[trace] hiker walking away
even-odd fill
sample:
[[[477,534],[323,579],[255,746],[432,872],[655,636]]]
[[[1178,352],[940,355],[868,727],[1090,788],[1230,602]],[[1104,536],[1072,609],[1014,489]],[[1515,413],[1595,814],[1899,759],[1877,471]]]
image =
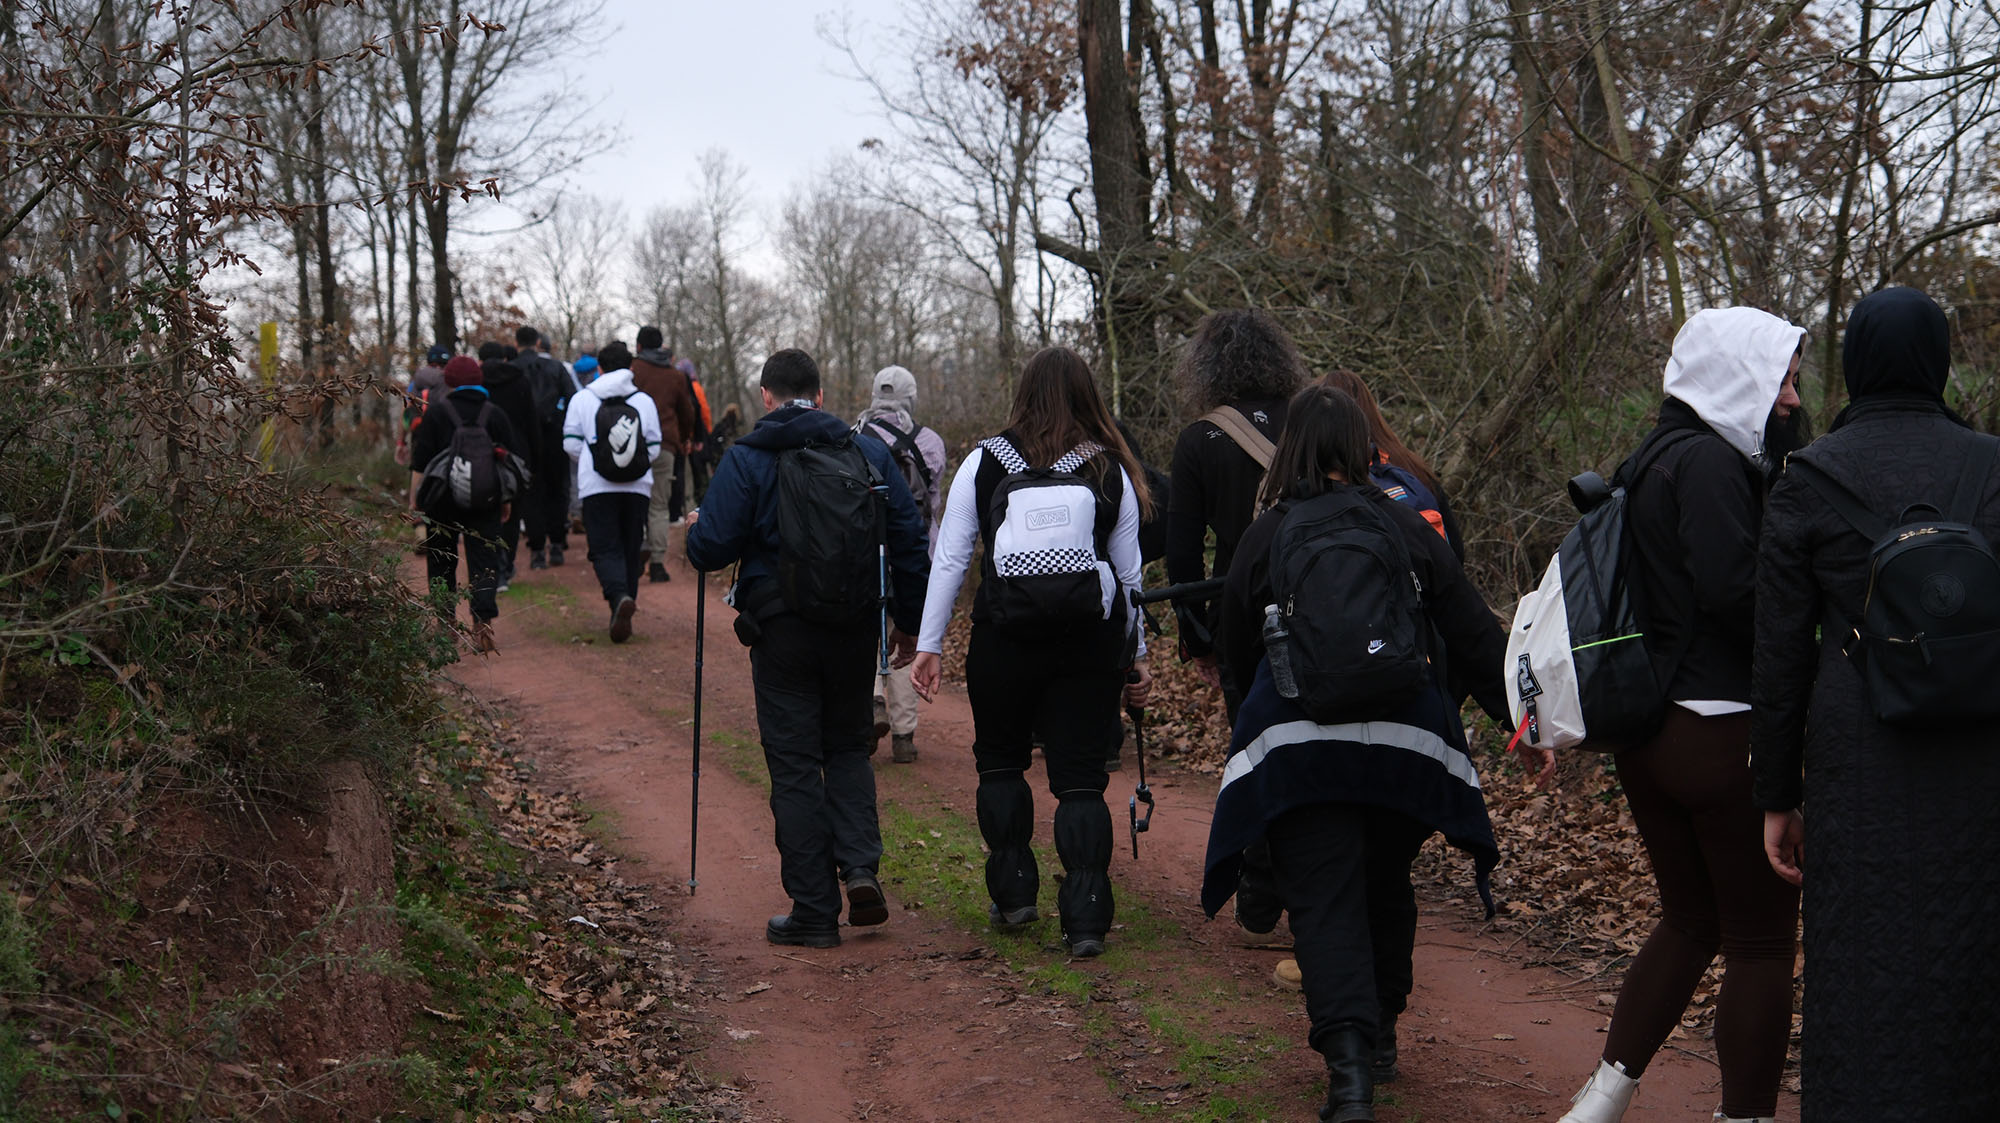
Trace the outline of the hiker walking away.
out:
[[[1793,884],[1803,881],[1806,912],[1803,1047],[1806,1118],[1821,1123],[1892,1119],[1924,1123],[1993,1118],[2000,1102],[1990,1058],[2000,1049],[2000,929],[1993,914],[2000,896],[1999,742],[1993,708],[1999,604],[1989,551],[2000,538],[2000,472],[1992,469],[1994,438],[1978,434],[1942,401],[1950,367],[1949,321],[1934,301],[1916,289],[1895,287],[1867,296],[1851,311],[1842,345],[1848,403],[1823,437],[1795,454],[1771,493],[1759,550],[1750,729],[1754,791],[1770,863]],[[1910,561],[1943,552],[1972,562],[1900,567],[1881,541]]]
[[[1170,585],[1203,580],[1210,575],[1204,564],[1206,539],[1214,534],[1214,576],[1227,574],[1241,537],[1253,520],[1272,446],[1284,423],[1286,402],[1310,377],[1291,339],[1267,312],[1245,309],[1211,313],[1198,324],[1176,372],[1184,393],[1198,418],[1179,433],[1172,457],[1165,565]],[[1252,668],[1233,675],[1222,665],[1212,637],[1217,623],[1217,602],[1175,604],[1181,660],[1194,662],[1202,680],[1221,691],[1228,720],[1234,724],[1241,698],[1234,684]],[[1261,842],[1254,842],[1236,897],[1236,916],[1243,929],[1259,936],[1273,932],[1282,914]]]
[[[686,376],[695,407],[695,429],[688,454],[676,459],[675,489],[672,498],[671,513],[674,520],[679,521],[687,509],[687,502],[691,495],[697,503],[706,486],[709,470],[704,454],[712,424],[712,418],[706,394],[697,375],[693,359],[683,356],[674,360],[674,367]]]
[[[1774,1116],[1790,1028],[1798,891],[1771,871],[1762,852],[1762,816],[1752,801],[1748,759],[1756,552],[1767,487],[1805,420],[1795,386],[1805,332],[1780,318],[1748,307],[1697,311],[1679,331],[1666,366],[1660,419],[1619,474],[1627,482],[1626,523],[1633,569],[1628,580],[1647,652],[1666,689],[1664,718],[1651,738],[1616,752],[1617,773],[1654,871],[1663,917],[1625,974],[1597,1071],[1576,1095],[1566,1123],[1610,1123],[1622,1117],[1643,1072],[1679,1021],[1718,948],[1726,962],[1715,1035],[1722,1082],[1721,1119],[1768,1120]]]
[[[565,449],[575,465],[589,557],[610,612],[609,636],[613,643],[624,643],[631,637],[645,538],[646,512],[662,450],[660,417],[651,397],[635,388],[629,369],[632,357],[623,342],[613,341],[600,349],[595,359],[603,373],[570,400],[563,429]]]
[[[936,530],[943,503],[942,484],[946,458],[945,443],[936,432],[915,422],[912,416],[918,393],[916,378],[905,367],[891,365],[875,375],[870,405],[858,418],[857,430],[881,440],[890,450],[928,530],[934,557]],[[914,738],[918,722],[918,700],[906,668],[892,668],[885,674],[877,674],[874,690],[874,742],[877,747],[884,736],[891,737],[893,763],[912,763],[918,758]]]
[[[497,340],[480,344],[478,351],[482,372],[482,384],[489,394],[493,404],[505,414],[514,433],[525,447],[516,454],[538,476],[540,465],[537,456],[541,427],[534,394],[523,368],[506,353],[513,349]],[[504,553],[498,591],[506,592],[516,571],[516,562],[522,529],[522,517],[533,503],[531,496],[503,523]]]
[[[1337,368],[1319,380],[1350,395],[1360,407],[1368,421],[1374,453],[1370,462],[1370,479],[1390,497],[1415,508],[1448,543],[1462,564],[1466,556],[1463,538],[1441,482],[1424,457],[1407,447],[1388,423],[1366,383],[1357,373]]]
[[[655,402],[665,433],[665,455],[655,475],[647,515],[644,547],[649,564],[646,572],[650,582],[670,581],[670,575],[663,564],[671,544],[671,529],[682,513],[674,509],[674,481],[680,459],[690,454],[697,424],[695,400],[686,375],[674,366],[672,349],[664,346],[661,330],[651,325],[640,328],[636,338],[640,350],[631,362],[632,384]]]
[[[782,884],[792,903],[788,913],[770,918],[766,935],[772,945],[837,947],[843,882],[850,926],[880,925],[889,917],[878,874],[882,854],[870,746],[870,685],[881,625],[879,549],[886,545],[892,594],[887,611],[895,625],[889,636],[898,663],[908,664],[922,608],[928,565],[924,525],[886,447],[823,411],[820,369],[806,352],[787,348],[772,355],[762,367],[760,392],[769,413],[723,457],[685,537],[686,557],[700,574],[740,563],[732,595],[738,636],[749,649],[760,736],[769,773]]]
[[[1435,831],[1473,856],[1479,892],[1491,911],[1488,875],[1499,857],[1456,703],[1437,671],[1441,663],[1464,668],[1472,695],[1500,723],[1509,720],[1503,681],[1504,634],[1446,544],[1420,514],[1367,483],[1372,444],[1364,415],[1351,396],[1317,383],[1293,396],[1261,498],[1272,506],[1244,531],[1228,574],[1221,607],[1218,653],[1242,699],[1208,839],[1201,905],[1212,918],[1238,889],[1243,850],[1258,837],[1267,839],[1274,882],[1289,919],[1310,1023],[1308,1043],[1324,1056],[1330,1079],[1321,1120],[1373,1120],[1373,1086],[1397,1076],[1396,1022],[1412,989],[1417,908],[1409,868],[1423,842]]]
[[[461,539],[463,543],[476,647],[483,652],[498,651],[490,623],[498,616],[496,593],[504,563],[504,523],[513,515],[510,507],[503,504],[491,510],[468,510],[439,507],[424,512],[427,583],[456,593]],[[495,449],[514,450],[516,436],[507,414],[493,406],[482,382],[482,364],[467,355],[448,358],[441,372],[445,393],[432,399],[411,436],[412,471],[409,504],[416,511],[425,469],[451,446],[453,432],[463,425],[477,425],[485,430]]]
[[[533,401],[536,425],[533,435],[537,443],[536,472],[524,515],[531,570],[563,565],[568,542],[567,505],[573,467],[563,447],[563,426],[569,401],[577,386],[570,373],[547,352],[547,339],[536,328],[524,325],[515,332],[520,354],[514,363],[524,371]]]
[[[1136,458],[1122,440],[1082,358],[1068,348],[1049,347],[1022,366],[1007,427],[975,448],[960,465],[945,500],[912,682],[920,697],[934,699],[940,682],[942,643],[977,544],[981,577],[973,608],[965,677],[975,725],[977,819],[988,850],[986,881],[996,928],[1038,920],[1039,875],[1031,845],[1034,821],[1033,795],[1024,774],[1031,765],[1033,739],[1041,737],[1049,790],[1055,796],[1054,841],[1066,874],[1056,899],[1064,944],[1076,958],[1101,955],[1115,912],[1108,866],[1113,845],[1104,762],[1117,734],[1108,718],[1121,694],[1130,706],[1144,706],[1151,682],[1134,596],[1140,584],[1139,523],[1150,502]]]

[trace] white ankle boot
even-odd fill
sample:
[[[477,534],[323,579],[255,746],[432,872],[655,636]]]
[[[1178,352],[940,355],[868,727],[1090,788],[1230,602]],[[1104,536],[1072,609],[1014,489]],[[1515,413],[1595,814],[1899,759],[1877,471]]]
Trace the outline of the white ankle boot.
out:
[[[1626,1075],[1622,1066],[1608,1061],[1601,1061],[1598,1069],[1572,1100],[1572,1108],[1557,1123],[1619,1123],[1634,1096],[1638,1080]]]
[[[1734,1117],[1725,1115],[1722,1111],[1717,1111],[1713,1116],[1714,1123],[1777,1123],[1776,1117]]]

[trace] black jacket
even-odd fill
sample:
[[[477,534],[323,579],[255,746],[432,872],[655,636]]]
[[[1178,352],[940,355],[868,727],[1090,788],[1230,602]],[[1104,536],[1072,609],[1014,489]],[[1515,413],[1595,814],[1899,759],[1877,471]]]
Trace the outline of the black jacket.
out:
[[[1668,696],[1673,701],[1713,700],[1748,703],[1757,545],[1766,484],[1762,470],[1724,441],[1684,403],[1670,398],[1662,404],[1659,424],[1646,440],[1655,441],[1678,429],[1697,433],[1666,448],[1628,489],[1627,518],[1635,606],[1654,664],[1663,671],[1673,667]]]
[[[411,465],[414,471],[422,472],[437,455],[449,446],[451,434],[461,422],[470,423],[491,399],[483,387],[465,386],[431,400],[410,439]],[[488,420],[487,429],[495,444],[512,452],[516,447],[516,432],[505,412],[496,406]]]
[[[1403,534],[1410,559],[1423,588],[1425,609],[1446,647],[1447,693],[1453,700],[1471,695],[1487,713],[1506,724],[1509,712],[1502,672],[1507,640],[1488,604],[1466,576],[1445,539],[1413,508],[1393,500],[1371,485],[1364,492]],[[1263,608],[1273,600],[1269,571],[1270,547],[1283,515],[1275,508],[1262,514],[1243,535],[1224,590],[1216,645],[1225,671],[1237,691],[1247,695],[1264,655],[1262,638]]]
[[[1241,538],[1256,516],[1256,498],[1264,478],[1263,468],[1215,423],[1199,419],[1185,428],[1177,439],[1171,462],[1165,557],[1169,583],[1195,582],[1209,576],[1204,563],[1205,539],[1211,527],[1215,535],[1214,576],[1227,574]],[[1176,605],[1184,651],[1189,657],[1209,654],[1214,645],[1205,638],[1215,625],[1215,613],[1204,606]],[[1229,403],[1247,416],[1256,429],[1275,442],[1283,426],[1286,401],[1277,399]]]
[[[541,426],[535,408],[533,391],[523,370],[511,360],[482,360],[482,386],[489,392],[493,404],[506,414],[513,433],[523,435],[518,448],[510,442],[509,449],[518,453],[532,470],[538,468],[537,447],[540,442],[527,436],[541,433]]]

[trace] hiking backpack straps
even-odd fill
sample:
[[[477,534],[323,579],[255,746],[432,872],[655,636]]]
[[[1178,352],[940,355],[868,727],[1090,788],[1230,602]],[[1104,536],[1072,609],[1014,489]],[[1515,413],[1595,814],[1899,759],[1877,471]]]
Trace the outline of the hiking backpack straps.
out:
[[[992,492],[987,513],[991,536],[987,543],[989,573],[982,583],[988,619],[997,629],[1045,639],[1048,632],[1115,618],[1117,581],[1109,561],[1109,534],[1115,518],[1099,518],[1099,507],[1109,497],[1076,473],[1104,449],[1087,440],[1046,468],[1032,468],[1004,435],[980,443],[1005,473]]]
[[[911,485],[911,491],[920,515],[929,516],[928,502],[935,485],[934,477],[921,452],[915,444],[915,432],[905,433],[884,419],[874,418],[864,424],[868,427],[874,427],[890,435],[894,439],[888,443],[892,454],[905,469],[906,482]],[[923,486],[920,494],[916,486],[919,482]]]
[[[631,483],[642,479],[651,468],[651,459],[645,447],[642,418],[636,407],[631,404],[629,395],[601,398],[595,417],[595,439],[589,444],[593,470],[604,480],[617,483]]]
[[[817,441],[778,453],[776,473],[779,550],[775,575],[784,606],[809,621],[829,625],[852,625],[876,615],[884,600],[881,548],[886,540],[886,487],[850,432],[833,441]]]
[[[1258,464],[1261,470],[1268,472],[1275,453],[1275,444],[1258,430],[1241,411],[1225,404],[1210,411],[1201,418],[1214,424],[1227,435]]]
[[[1859,622],[1851,622],[1829,603],[1828,611],[1846,637],[1841,648],[1860,671],[1874,715],[1886,724],[1910,728],[1948,727],[2000,716],[2000,696],[1991,688],[2000,675],[2000,565],[1987,538],[1973,525],[2000,442],[1980,436],[1966,459],[1945,512],[1927,503],[1905,508],[1896,524],[1873,513],[1846,486],[1802,457],[1791,458],[1787,469],[1826,501],[1847,524],[1871,543],[1869,579]]]
[[[495,407],[488,400],[481,403],[474,419],[466,421],[447,397],[442,404],[454,427],[446,444],[425,467],[418,491],[418,506],[432,518],[446,520],[497,515],[509,496],[503,494],[503,483],[497,461],[499,455],[487,426]]]
[[[1631,596],[1627,512],[1630,490],[1658,458],[1674,445],[1704,434],[1695,429],[1673,430],[1644,444],[1606,481],[1592,471],[1571,479],[1568,490],[1581,515],[1550,562],[1537,589],[1521,598],[1510,630],[1504,674],[1510,679],[1509,708],[1521,738],[1531,745],[1562,749],[1590,741],[1605,751],[1651,736],[1665,712],[1667,691],[1693,632],[1692,628],[1661,665],[1647,645]]]
[[[1299,704],[1315,722],[1330,724],[1389,717],[1433,684],[1429,622],[1423,608],[1422,587],[1401,532],[1361,489],[1339,486],[1315,498],[1281,504],[1281,522],[1269,549],[1269,570],[1273,594],[1284,628],[1286,652]]]

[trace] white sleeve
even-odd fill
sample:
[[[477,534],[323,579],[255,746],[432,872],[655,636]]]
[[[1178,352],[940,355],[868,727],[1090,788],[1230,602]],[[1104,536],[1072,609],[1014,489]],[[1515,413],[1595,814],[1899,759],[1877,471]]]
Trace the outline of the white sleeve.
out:
[[[1118,596],[1125,598],[1128,627],[1137,632],[1136,655],[1142,657],[1146,654],[1143,614],[1130,602],[1130,595],[1141,590],[1143,560],[1139,541],[1140,507],[1129,475],[1120,467],[1120,473],[1123,486],[1117,522],[1109,541],[1110,558],[1119,588]]]
[[[594,411],[590,404],[598,399],[586,391],[577,393],[569,402],[563,428],[563,443],[565,451],[573,461],[579,460],[589,444],[589,431],[587,427]]]
[[[950,487],[936,534],[923,616],[917,647],[918,652],[941,653],[944,636],[979,539],[976,480],[985,450],[976,447],[960,465]]]
[[[648,447],[648,455],[652,461],[657,462],[663,454],[663,433],[657,404],[650,395],[641,393],[635,396],[639,399],[638,408],[640,415],[644,439]]]

